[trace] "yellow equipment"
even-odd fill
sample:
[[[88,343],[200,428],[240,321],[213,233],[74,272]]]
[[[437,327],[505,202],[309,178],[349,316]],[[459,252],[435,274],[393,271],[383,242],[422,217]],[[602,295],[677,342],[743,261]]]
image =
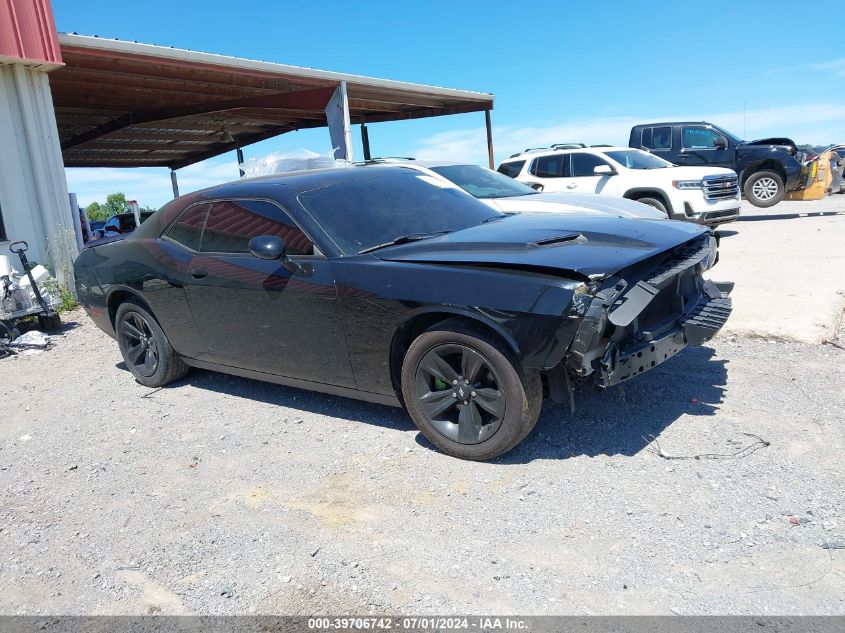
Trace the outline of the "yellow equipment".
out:
[[[784,200],[818,200],[823,198],[830,187],[832,180],[831,163],[834,152],[827,151],[820,154],[818,158],[809,165],[809,173],[807,177],[807,184],[804,189],[786,194]]]

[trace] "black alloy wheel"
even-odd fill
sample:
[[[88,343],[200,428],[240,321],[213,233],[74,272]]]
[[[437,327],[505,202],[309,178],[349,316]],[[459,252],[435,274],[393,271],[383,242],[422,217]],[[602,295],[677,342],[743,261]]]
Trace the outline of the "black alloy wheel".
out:
[[[505,397],[500,387],[501,381],[492,366],[476,351],[467,346],[458,344],[448,344],[433,348],[424,355],[417,368],[415,384],[416,396],[421,409],[434,427],[449,440],[462,444],[477,444],[488,439],[499,430],[506,412]]]
[[[527,436],[536,424],[542,404],[543,391],[539,371],[526,371],[506,342],[482,326],[460,317],[439,322],[415,338],[406,352],[401,369],[401,395],[405,407],[422,434],[440,451],[462,459],[479,460],[492,459],[509,451]]]
[[[125,359],[131,370],[147,377],[153,376],[158,368],[159,362],[159,352],[156,340],[146,319],[137,312],[128,312],[124,316],[119,328],[121,349],[125,350]]]
[[[149,387],[160,387],[184,376],[189,368],[172,347],[160,325],[147,308],[135,300],[128,300],[118,307],[115,317],[115,331],[120,350],[127,367],[139,383]]]

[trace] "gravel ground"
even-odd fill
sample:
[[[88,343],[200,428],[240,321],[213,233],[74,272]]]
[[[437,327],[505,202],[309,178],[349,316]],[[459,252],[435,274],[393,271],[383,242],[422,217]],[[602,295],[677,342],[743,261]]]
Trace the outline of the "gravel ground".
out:
[[[274,613],[771,614],[845,614],[845,549],[845,488],[842,473],[845,349],[721,336],[709,347],[688,350],[657,369],[611,391],[579,394],[575,416],[565,407],[546,405],[535,433],[512,453],[492,463],[463,462],[435,452],[399,410],[201,371],[168,388],[153,390],[138,385],[123,367],[116,344],[75,311],[53,350],[0,361],[0,379],[5,390],[0,433],[0,614]],[[732,457],[669,460],[657,455],[653,435],[666,455],[738,454]]]

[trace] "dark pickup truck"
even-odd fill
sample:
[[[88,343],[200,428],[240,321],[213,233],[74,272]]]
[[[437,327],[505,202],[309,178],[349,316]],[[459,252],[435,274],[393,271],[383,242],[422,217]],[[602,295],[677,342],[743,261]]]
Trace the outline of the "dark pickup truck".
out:
[[[751,141],[744,141],[711,123],[703,122],[664,122],[633,126],[628,146],[648,151],[672,163],[683,166],[716,166],[730,168],[738,173],[744,197],[757,207],[770,207],[781,201],[787,192],[804,188],[806,171],[797,157],[798,152],[794,141],[788,138],[770,138]]]

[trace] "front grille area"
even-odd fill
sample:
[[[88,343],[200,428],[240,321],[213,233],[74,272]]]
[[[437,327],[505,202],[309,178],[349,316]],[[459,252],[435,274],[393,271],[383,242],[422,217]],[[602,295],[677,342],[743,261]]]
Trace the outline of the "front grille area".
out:
[[[705,176],[702,182],[703,190],[705,198],[709,200],[718,200],[735,198],[739,195],[738,178],[734,173],[730,175],[723,175]]]

